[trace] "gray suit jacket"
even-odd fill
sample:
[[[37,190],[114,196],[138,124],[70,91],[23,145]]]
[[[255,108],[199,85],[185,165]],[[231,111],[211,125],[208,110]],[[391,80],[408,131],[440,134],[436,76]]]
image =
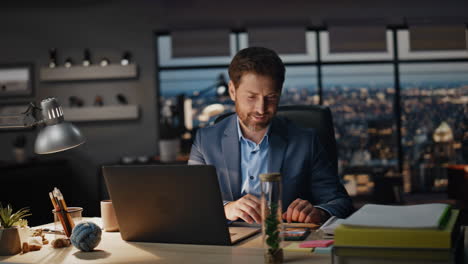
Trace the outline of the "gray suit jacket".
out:
[[[324,147],[320,144],[319,139],[315,130],[299,128],[287,119],[276,117],[272,120],[268,157],[268,172],[280,172],[282,176],[283,196],[283,211],[297,198],[306,199],[315,206],[326,210],[337,217],[346,218],[352,211],[352,202],[340,181],[336,171],[327,157]],[[239,199],[241,195],[240,145],[237,127],[237,115],[233,114],[213,126],[199,129],[193,144],[190,155],[189,164],[201,164],[214,165],[216,168],[223,201],[233,201]]]

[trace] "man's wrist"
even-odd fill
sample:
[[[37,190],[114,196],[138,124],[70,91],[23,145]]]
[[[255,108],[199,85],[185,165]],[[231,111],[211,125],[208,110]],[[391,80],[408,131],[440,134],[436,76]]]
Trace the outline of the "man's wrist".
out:
[[[326,222],[331,216],[331,214],[325,210],[321,208],[317,207],[314,208],[317,210],[318,210],[320,218],[320,223],[318,224],[322,224]]]

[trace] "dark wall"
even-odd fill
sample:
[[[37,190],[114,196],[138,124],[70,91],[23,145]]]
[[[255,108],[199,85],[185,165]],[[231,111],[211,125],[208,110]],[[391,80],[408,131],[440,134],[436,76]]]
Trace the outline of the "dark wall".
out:
[[[84,98],[87,105],[91,105],[96,94],[103,96],[105,103],[114,103],[116,93],[124,93],[131,103],[140,105],[140,119],[133,121],[119,121],[75,123],[87,137],[87,143],[78,148],[44,158],[66,158],[72,161],[83,197],[98,204],[97,174],[100,164],[117,162],[122,155],[157,155],[157,98],[154,32],[182,28],[200,28],[218,26],[233,28],[242,28],[252,25],[303,24],[307,26],[323,26],[338,20],[355,21],[378,20],[388,24],[403,24],[407,21],[443,20],[467,23],[468,1],[323,1],[292,0],[288,1],[218,1],[214,0],[198,1],[101,1],[77,0],[70,3],[49,0],[38,3],[34,1],[3,1],[0,5],[0,64],[27,62],[35,65],[35,95],[33,99],[37,102],[46,97],[53,96],[65,103],[71,94]],[[48,63],[48,50],[54,47],[58,49],[60,64],[67,57],[71,57],[77,62],[81,61],[84,48],[90,48],[95,62],[105,56],[116,63],[125,50],[130,51],[139,68],[139,79],[130,80],[92,81],[51,83],[38,82],[38,69]],[[16,134],[9,132],[0,132],[0,160],[13,160],[11,143]],[[34,131],[25,132],[28,136],[28,155],[33,156]]]
[[[35,99],[38,103],[43,98],[53,96],[58,98],[64,105],[68,105],[68,96],[73,95],[83,98],[86,105],[92,105],[95,95],[102,95],[106,104],[115,104],[115,94],[120,93],[125,94],[131,104],[138,104],[140,108],[140,120],[75,123],[87,138],[87,142],[78,148],[64,152],[39,157],[49,159],[62,158],[71,159],[75,173],[73,182],[77,183],[85,204],[91,199],[98,201],[98,169],[100,164],[115,163],[122,155],[154,155],[157,151],[155,72],[155,59],[153,30],[155,26],[139,18],[138,14],[125,13],[119,9],[103,9],[96,7],[90,9],[86,8],[66,9],[14,9],[0,14],[0,64],[28,62],[35,65]],[[105,56],[114,62],[118,62],[124,50],[130,51],[139,68],[139,78],[132,80],[89,81],[49,83],[39,81],[39,68],[48,64],[48,49],[55,46],[59,53],[59,63],[63,63],[65,57],[72,57],[75,62],[81,62],[84,48],[89,48],[95,61]],[[11,143],[16,134],[0,132],[0,160],[13,160]],[[33,144],[36,133],[32,131],[28,133],[28,155],[33,156]],[[95,207],[87,211],[95,212]],[[73,177],[68,174],[63,177]]]

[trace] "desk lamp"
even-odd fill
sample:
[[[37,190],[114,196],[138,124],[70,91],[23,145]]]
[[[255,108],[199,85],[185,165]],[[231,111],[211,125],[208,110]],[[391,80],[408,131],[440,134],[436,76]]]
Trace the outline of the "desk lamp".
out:
[[[48,154],[67,150],[83,144],[85,142],[85,138],[77,128],[69,122],[65,122],[62,108],[59,103],[55,98],[47,98],[41,101],[41,109],[30,102],[28,109],[20,115],[24,115],[24,125],[0,125],[0,129],[7,128],[28,128],[42,125],[46,126],[39,132],[35,142],[35,152],[38,154]],[[42,110],[42,120],[36,120],[34,113],[37,110]],[[26,121],[31,115],[35,121],[28,123]]]

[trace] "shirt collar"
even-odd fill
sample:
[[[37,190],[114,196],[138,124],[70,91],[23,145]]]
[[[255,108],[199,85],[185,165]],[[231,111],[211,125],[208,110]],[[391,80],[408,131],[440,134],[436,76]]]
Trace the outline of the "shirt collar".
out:
[[[242,131],[240,127],[240,120],[238,116],[237,117],[237,126],[239,141],[244,140],[250,140],[244,137]],[[271,125],[271,123],[270,123],[267,128],[267,130],[265,134],[262,139],[258,145],[262,144],[264,141],[268,143],[270,131]]]

